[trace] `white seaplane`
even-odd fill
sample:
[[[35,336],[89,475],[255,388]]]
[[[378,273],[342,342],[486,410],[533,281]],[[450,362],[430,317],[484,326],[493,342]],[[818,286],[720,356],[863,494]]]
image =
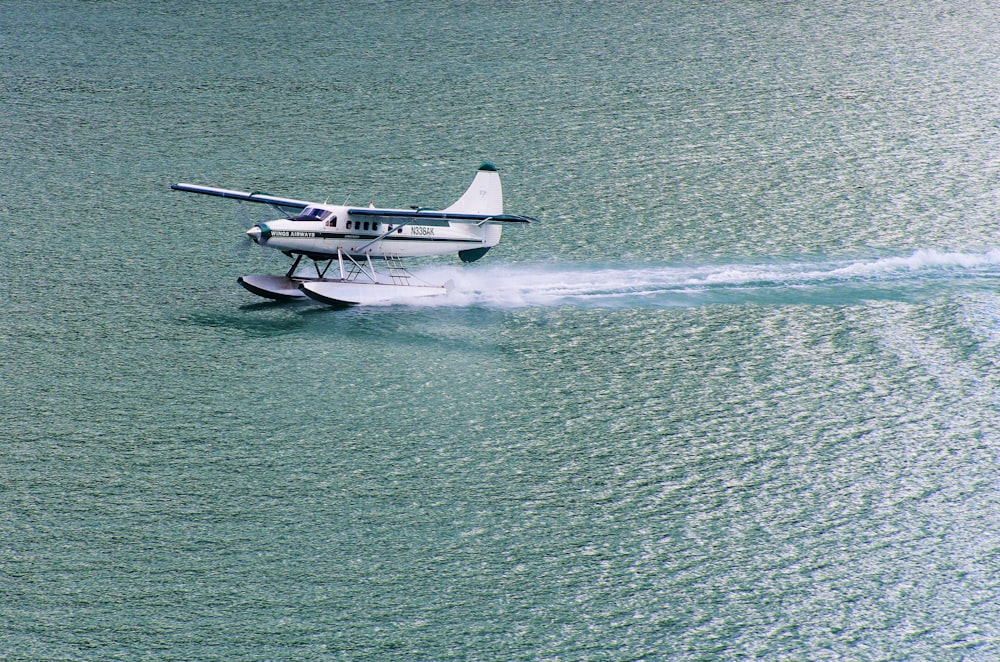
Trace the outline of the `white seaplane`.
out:
[[[340,206],[279,197],[257,192],[244,192],[184,183],[171,184],[173,190],[209,195],[269,205],[284,217],[276,220],[258,223],[245,232],[259,246],[277,249],[294,260],[284,275],[245,275],[238,278],[240,284],[254,294],[271,299],[292,300],[308,297],[330,305],[387,304],[446,293],[448,284],[437,286],[420,283],[401,265],[401,259],[456,253],[465,262],[476,261],[499,242],[503,225],[528,225],[536,219],[504,213],[501,183],[496,167],[487,162],[480,166],[470,187],[455,203],[442,210],[420,208],[398,209]],[[303,258],[313,261],[315,275],[303,275],[298,271]],[[375,270],[375,260],[384,263],[384,273]]]

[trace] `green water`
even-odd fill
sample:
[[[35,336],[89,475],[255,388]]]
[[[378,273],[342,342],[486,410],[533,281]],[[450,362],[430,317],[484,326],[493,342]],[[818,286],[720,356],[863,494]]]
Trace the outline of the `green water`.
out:
[[[0,659],[362,659],[437,660],[996,659],[1000,653],[1000,319],[998,10],[988,3],[511,3],[156,3],[0,1]],[[540,217],[471,266],[452,258],[414,263],[422,279],[456,284],[449,296],[417,306],[328,308],[261,302],[235,284],[238,274],[284,271],[284,257],[233,252],[241,232],[235,203],[170,191],[176,180],[351,204],[444,206],[457,198],[486,158],[500,168],[508,211]]]

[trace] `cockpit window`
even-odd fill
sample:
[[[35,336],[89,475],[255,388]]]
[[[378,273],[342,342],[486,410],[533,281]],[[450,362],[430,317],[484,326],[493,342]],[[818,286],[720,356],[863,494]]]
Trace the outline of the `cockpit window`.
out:
[[[325,210],[313,207],[306,207],[301,213],[289,219],[293,221],[323,221],[329,218],[334,213],[331,211]]]

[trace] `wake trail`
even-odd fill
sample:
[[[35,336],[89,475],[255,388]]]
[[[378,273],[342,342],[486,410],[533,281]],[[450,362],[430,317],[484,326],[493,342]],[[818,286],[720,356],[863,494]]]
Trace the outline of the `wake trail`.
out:
[[[452,281],[447,296],[428,299],[425,305],[502,307],[507,308],[547,306],[611,307],[662,307],[695,306],[729,303],[808,303],[833,305],[878,299],[908,299],[927,296],[934,291],[959,287],[995,287],[1000,276],[1000,248],[981,253],[944,252],[926,249],[904,256],[861,259],[776,261],[772,262],[617,266],[550,264],[435,266],[413,271],[418,280],[436,284]]]

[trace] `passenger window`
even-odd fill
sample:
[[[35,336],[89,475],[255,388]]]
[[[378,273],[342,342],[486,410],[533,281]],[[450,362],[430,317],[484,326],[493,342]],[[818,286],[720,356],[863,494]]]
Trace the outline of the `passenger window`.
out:
[[[346,229],[351,229],[352,227],[352,221],[348,220],[346,224]]]
[[[364,222],[364,228],[363,228],[366,232],[369,228],[369,222],[365,221],[367,222]]]

